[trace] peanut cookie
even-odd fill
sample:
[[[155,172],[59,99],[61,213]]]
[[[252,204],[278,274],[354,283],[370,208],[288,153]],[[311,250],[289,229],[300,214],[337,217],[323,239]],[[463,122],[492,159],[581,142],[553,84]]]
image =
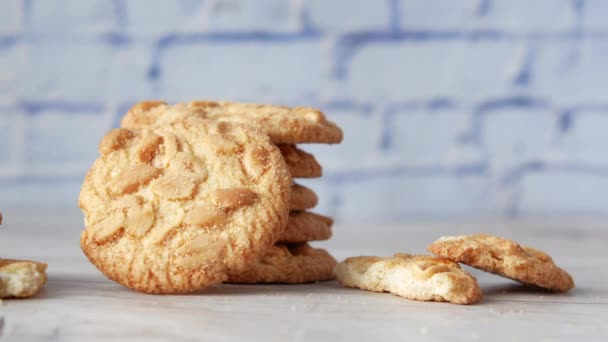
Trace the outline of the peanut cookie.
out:
[[[294,183],[291,192],[290,210],[295,211],[299,211],[309,209],[314,207],[317,205],[318,199],[317,195],[310,189],[301,185]]]
[[[273,143],[295,144],[300,143],[326,143],[331,144],[341,142],[343,137],[342,130],[334,123],[327,120],[323,113],[316,109],[307,107],[288,107],[269,105],[232,102],[202,101],[194,101],[183,105],[197,110],[191,114],[201,117],[224,121],[243,123],[254,126],[269,135]],[[133,106],[122,120],[122,127],[127,129],[138,130],[155,123],[161,117],[172,111],[167,103],[159,101],[144,101]]]
[[[333,221],[331,218],[321,215],[305,211],[299,212],[292,212],[289,213],[289,219],[286,228],[279,238],[279,242],[284,243],[298,243],[311,241],[328,240],[332,235],[331,225],[333,225]]]
[[[92,263],[109,278],[135,290],[151,293],[182,293],[196,290],[224,281],[230,271],[245,270],[258,260],[276,241],[284,229],[288,216],[289,197],[292,181],[280,152],[264,133],[247,126],[234,123],[212,121],[191,116],[150,131],[144,130],[137,133],[124,129],[114,130],[104,137],[99,147],[101,156],[88,172],[81,190],[79,205],[85,214],[86,229],[81,236],[81,247]]]
[[[556,266],[551,257],[543,252],[529,247],[522,246],[513,241],[493,236],[481,234],[450,237],[442,237],[428,247],[429,251],[439,256],[459,262],[527,284],[554,291],[564,292],[575,287],[572,277],[564,270]]]
[[[6,259],[0,259],[0,298],[15,297],[29,297],[39,292],[46,282],[47,278],[46,272],[47,264],[33,261]]]
[[[445,301],[460,304],[472,304],[482,299],[482,293],[475,278],[454,262],[446,259],[428,256],[404,254],[400,253],[388,258],[363,256],[348,258],[336,266],[334,270],[338,280],[342,285],[377,292],[388,292],[409,299],[425,301]]]
[[[263,258],[252,267],[246,271],[229,275],[227,282],[236,283],[275,283],[298,284],[319,281],[331,280],[335,278],[332,271],[336,264],[336,260],[325,250],[313,248],[304,242],[303,244],[285,245],[280,244],[272,247]]]
[[[286,144],[277,144],[284,158],[290,172],[293,178],[318,178],[322,176],[322,169],[313,155],[298,148],[294,145]]]

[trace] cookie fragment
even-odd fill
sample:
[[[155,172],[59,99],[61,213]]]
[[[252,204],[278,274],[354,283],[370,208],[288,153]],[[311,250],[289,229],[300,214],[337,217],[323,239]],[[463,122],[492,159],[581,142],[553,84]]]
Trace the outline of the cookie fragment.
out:
[[[272,247],[270,249],[262,259],[257,262],[254,266],[243,272],[230,274],[227,281],[231,283],[272,283],[299,284],[320,281],[331,280],[335,278],[332,271],[336,264],[336,260],[326,251],[322,249],[313,248],[305,243],[300,244],[279,244]]]
[[[318,197],[314,191],[306,187],[296,183],[292,187],[291,193],[290,208],[291,211],[301,211],[312,208],[316,206],[318,202]]]
[[[81,235],[81,248],[92,263],[107,277],[129,288],[148,293],[181,293],[195,291],[224,281],[229,273],[245,270],[257,261],[276,242],[287,221],[292,180],[279,150],[264,133],[248,126],[235,123],[203,119],[191,113],[192,109],[183,106],[170,108],[177,115],[183,115],[182,119],[135,132],[122,129],[110,133],[103,141],[101,154],[87,174],[81,190],[79,205],[85,215],[86,228]],[[144,103],[135,108],[135,112],[141,113],[163,107],[163,103]]]
[[[334,270],[338,280],[342,285],[377,292],[388,292],[409,299],[424,301],[445,301],[458,304],[472,304],[481,300],[482,294],[475,278],[464,270],[455,262],[441,258],[419,255],[412,255],[401,253],[388,258],[363,256],[348,258],[336,266]]]
[[[184,106],[189,109],[188,115],[194,115],[199,117],[222,121],[242,123],[254,126],[266,133],[275,144],[320,143],[332,144],[341,142],[343,137],[342,130],[334,123],[326,119],[325,115],[319,110],[308,107],[290,107],[261,104],[213,101],[197,101],[171,106],[164,102],[156,101],[143,101],[133,106],[123,118],[121,123],[121,127],[137,131],[155,124],[165,117],[184,116]]]
[[[38,293],[46,282],[47,278],[46,272],[47,264],[33,261],[8,259],[0,259],[0,298],[17,297],[21,298],[33,296]]]
[[[516,242],[498,237],[484,234],[441,237],[427,248],[431,252],[441,257],[466,264],[470,266],[530,285],[557,292],[565,292],[575,287],[572,277],[564,270],[557,266],[549,255],[536,249],[520,245]]]
[[[291,211],[289,215],[287,226],[279,238],[279,243],[298,243],[312,241],[328,240],[332,236],[332,232],[331,228],[334,220],[328,217],[307,211],[297,212]]]

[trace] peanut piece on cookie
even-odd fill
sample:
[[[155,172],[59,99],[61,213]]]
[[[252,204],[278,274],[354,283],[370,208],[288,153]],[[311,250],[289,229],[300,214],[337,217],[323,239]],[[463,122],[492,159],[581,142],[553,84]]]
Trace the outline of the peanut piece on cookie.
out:
[[[519,245],[517,242],[484,234],[476,234],[448,237],[441,237],[427,248],[430,252],[444,258],[463,263],[476,268],[518,281],[522,283],[557,292],[565,292],[575,287],[572,277],[564,270],[555,265],[551,257],[545,253],[529,247]]]
[[[334,270],[338,280],[342,285],[377,292],[388,292],[409,299],[424,301],[445,301],[458,304],[472,304],[482,300],[482,293],[475,278],[463,269],[456,263],[446,259],[420,255],[397,254],[392,257],[385,258],[381,257],[369,257],[365,256],[348,258],[336,266]]]

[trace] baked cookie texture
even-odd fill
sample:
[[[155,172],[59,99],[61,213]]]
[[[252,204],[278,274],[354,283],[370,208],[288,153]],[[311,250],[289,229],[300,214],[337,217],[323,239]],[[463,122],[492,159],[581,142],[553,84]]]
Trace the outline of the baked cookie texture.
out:
[[[298,148],[294,145],[286,144],[278,144],[279,149],[280,149],[289,170],[293,178],[318,178],[322,176],[322,168],[313,155]]]
[[[46,282],[47,278],[46,272],[47,264],[33,261],[8,259],[0,259],[0,298],[18,297],[20,298],[32,296],[39,292]]]
[[[317,109],[306,107],[290,107],[260,104],[214,101],[191,101],[193,102],[175,105],[179,107],[189,107],[191,115],[215,120],[241,123],[251,125],[261,130],[268,135],[273,143],[278,144],[319,143],[335,144],[341,142],[343,138],[342,130],[334,123],[326,119],[323,113]],[[175,113],[166,102],[158,101],[143,101],[133,106],[123,118],[121,127],[133,130],[139,130],[154,125],[163,117]]]
[[[318,197],[314,191],[306,187],[296,183],[292,187],[291,193],[290,206],[290,210],[295,211],[301,211],[313,208],[317,205],[318,201]]]
[[[338,280],[343,286],[358,288],[376,292],[388,292],[409,299],[425,301],[445,301],[458,304],[472,304],[482,300],[482,293],[475,278],[464,270],[455,262],[441,258],[419,255],[412,255],[401,253],[388,258],[363,256],[348,258],[336,266],[334,270]]]
[[[81,233],[81,248],[92,263],[109,278],[129,288],[149,293],[180,293],[198,290],[225,281],[228,273],[245,270],[259,260],[277,240],[284,229],[288,218],[290,192],[292,180],[281,154],[265,133],[238,123],[205,120],[180,109],[183,118],[137,132],[124,129],[113,130],[103,138],[99,146],[100,156],[86,175],[79,198],[79,206],[85,214],[86,229]]]
[[[483,234],[442,237],[427,247],[429,251],[441,257],[466,264],[473,267],[509,278],[530,285],[558,292],[564,292],[574,288],[575,284],[571,276],[564,270],[555,265],[551,257],[545,253],[530,247],[522,246],[516,242],[498,237]]]
[[[332,231],[333,219],[325,216],[310,212],[304,211],[298,212],[290,211],[287,225],[284,231],[279,238],[279,243],[298,243],[312,241],[329,240],[332,235]]]
[[[333,269],[336,264],[336,260],[326,251],[322,249],[313,248],[306,243],[289,245],[279,244],[272,247],[270,249],[262,259],[257,262],[254,266],[243,272],[230,274],[227,281],[231,283],[274,283],[299,284],[320,281],[333,280],[335,277],[333,273]]]

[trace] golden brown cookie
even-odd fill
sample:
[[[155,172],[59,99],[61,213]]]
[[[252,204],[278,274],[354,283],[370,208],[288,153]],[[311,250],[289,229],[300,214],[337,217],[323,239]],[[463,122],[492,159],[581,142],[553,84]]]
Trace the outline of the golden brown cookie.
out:
[[[286,228],[279,238],[279,243],[299,243],[313,241],[328,240],[332,235],[331,225],[333,225],[333,221],[331,218],[321,215],[305,211],[299,212],[292,212],[289,213],[289,219]]]
[[[330,280],[334,279],[333,270],[336,264],[336,260],[325,250],[313,248],[305,243],[300,244],[286,245],[281,244],[273,246],[262,259],[249,269],[243,272],[230,274],[227,281],[231,283],[276,283],[297,284]]]
[[[310,189],[301,185],[294,183],[291,193],[290,210],[295,211],[299,211],[308,209],[312,208],[316,206],[318,202],[318,198],[316,194]]]
[[[575,287],[572,277],[564,270],[556,266],[551,257],[543,252],[529,247],[522,246],[514,241],[484,234],[476,234],[448,237],[442,237],[426,248],[431,252],[439,256],[465,264],[489,272],[494,273],[527,284],[554,291],[565,292]]]
[[[270,105],[230,102],[206,101],[193,101],[184,105],[196,110],[191,114],[203,117],[223,121],[243,123],[254,126],[269,135],[273,143],[295,144],[300,143],[326,143],[331,144],[341,142],[343,137],[342,130],[334,123],[327,120],[323,113],[316,109],[307,107],[287,107]],[[122,127],[133,130],[139,130],[156,122],[161,117],[166,115],[170,108],[165,102],[157,101],[143,101],[133,106],[124,117],[122,121]]]
[[[289,170],[293,178],[318,178],[322,176],[322,169],[313,155],[298,148],[294,145],[286,144],[277,144],[285,160]]]
[[[151,293],[179,293],[192,291],[225,281],[229,271],[241,271],[251,266],[274,244],[284,229],[288,216],[289,197],[292,181],[280,152],[264,133],[245,125],[201,119],[191,116],[149,131],[135,132],[119,128],[105,136],[100,144],[101,156],[88,172],[81,190],[79,205],[85,214],[86,229],[81,236],[81,247],[92,263],[109,278],[135,290]]]
[[[425,301],[445,301],[460,304],[471,304],[482,300],[482,293],[475,278],[454,262],[446,259],[421,255],[412,255],[401,253],[388,258],[363,256],[348,258],[336,266],[334,270],[338,280],[342,285],[377,292],[388,292],[409,299]]]
[[[46,272],[47,264],[33,261],[6,259],[0,259],[0,298],[15,297],[29,297],[39,292],[46,282],[47,278]]]

